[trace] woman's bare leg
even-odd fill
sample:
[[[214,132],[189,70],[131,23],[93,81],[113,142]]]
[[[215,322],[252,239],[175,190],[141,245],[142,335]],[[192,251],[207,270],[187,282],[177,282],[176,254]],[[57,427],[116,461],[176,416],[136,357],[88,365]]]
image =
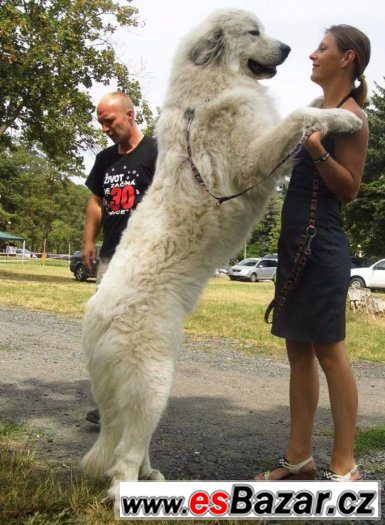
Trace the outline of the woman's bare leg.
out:
[[[356,422],[358,402],[358,397],[356,383],[349,362],[344,341],[330,344],[318,344],[314,345],[316,355],[325,374],[327,381],[334,427],[334,439],[332,455],[329,467],[331,470],[340,475],[346,474],[355,464],[354,453],[354,441],[356,430]],[[358,471],[352,478],[360,477]]]
[[[311,456],[312,452],[311,442],[313,425],[314,418],[318,403],[319,393],[319,386],[318,371],[315,356],[314,349],[311,343],[305,343],[287,340],[286,344],[290,369],[290,436],[288,445],[285,452],[285,457],[288,462],[292,464],[297,464]],[[269,479],[280,479],[288,475],[288,471],[284,468],[277,468],[270,472]],[[315,466],[313,461],[303,467],[302,472],[314,470]],[[255,479],[263,479],[263,473]]]

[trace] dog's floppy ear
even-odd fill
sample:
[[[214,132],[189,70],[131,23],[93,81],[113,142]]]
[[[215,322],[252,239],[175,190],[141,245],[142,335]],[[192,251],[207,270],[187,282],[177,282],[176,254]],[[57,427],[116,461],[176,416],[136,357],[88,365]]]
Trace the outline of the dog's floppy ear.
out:
[[[210,34],[211,35],[206,35],[196,42],[190,52],[190,56],[193,62],[198,65],[203,65],[213,61],[219,61],[224,49],[224,35],[222,29],[218,29]]]

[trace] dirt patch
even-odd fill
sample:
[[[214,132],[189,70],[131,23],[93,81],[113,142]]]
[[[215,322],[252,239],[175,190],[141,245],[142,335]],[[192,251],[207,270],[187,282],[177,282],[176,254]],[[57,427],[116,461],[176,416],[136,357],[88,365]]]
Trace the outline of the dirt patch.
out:
[[[168,407],[154,436],[152,444],[153,465],[162,470],[168,479],[204,479],[208,480],[249,479],[259,468],[270,466],[272,460],[281,455],[288,437],[288,366],[284,357],[278,361],[237,351],[237,341],[212,339],[196,341],[187,340],[178,358],[172,392]],[[20,423],[25,423],[37,429],[39,447],[44,456],[60,461],[77,463],[96,438],[97,428],[85,420],[85,414],[93,405],[89,383],[80,346],[81,321],[75,319],[20,309],[0,308],[0,322],[2,338],[0,353],[0,419]],[[366,428],[383,423],[385,410],[385,366],[358,362],[354,367],[360,393],[359,428]],[[315,457],[320,468],[325,465],[330,454],[332,429],[326,385],[322,379],[320,401],[315,425],[314,448]],[[378,475],[368,471],[368,478],[378,479]]]

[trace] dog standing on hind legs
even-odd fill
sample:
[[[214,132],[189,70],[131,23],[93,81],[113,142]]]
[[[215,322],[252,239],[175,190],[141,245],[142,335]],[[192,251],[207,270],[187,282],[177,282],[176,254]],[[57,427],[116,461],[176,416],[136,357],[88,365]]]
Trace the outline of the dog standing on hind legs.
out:
[[[329,132],[353,132],[361,126],[360,120],[346,110],[306,108],[297,110],[279,123],[272,102],[258,81],[275,75],[277,66],[285,60],[290,50],[288,46],[266,35],[263,26],[253,14],[238,9],[215,12],[183,41],[175,57],[169,88],[157,128],[159,152],[154,182],[134,213],[98,290],[88,303],[84,320],[83,343],[95,398],[101,414],[101,431],[96,443],[83,459],[84,471],[97,476],[105,474],[113,478],[109,496],[119,501],[119,480],[164,479],[160,472],[151,468],[148,451],[152,434],[166,405],[172,379],[174,355],[181,345],[184,316],[192,312],[203,287],[214,271],[241,248],[263,211],[280,178],[289,170],[287,162],[268,176],[299,141],[306,130],[322,130],[325,135]],[[219,206],[194,178],[192,166],[196,167],[211,195],[222,196],[236,194],[260,181],[253,189]],[[194,116],[189,123],[186,115]]]

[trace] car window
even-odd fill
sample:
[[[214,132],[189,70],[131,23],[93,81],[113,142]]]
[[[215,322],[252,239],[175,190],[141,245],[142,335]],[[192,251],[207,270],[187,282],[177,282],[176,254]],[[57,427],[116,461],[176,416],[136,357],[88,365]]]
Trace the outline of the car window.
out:
[[[259,262],[257,266],[257,267],[262,268],[264,268],[268,266],[268,261],[264,260],[263,260]]]
[[[382,261],[378,263],[372,268],[375,270],[385,270],[385,261]]]

